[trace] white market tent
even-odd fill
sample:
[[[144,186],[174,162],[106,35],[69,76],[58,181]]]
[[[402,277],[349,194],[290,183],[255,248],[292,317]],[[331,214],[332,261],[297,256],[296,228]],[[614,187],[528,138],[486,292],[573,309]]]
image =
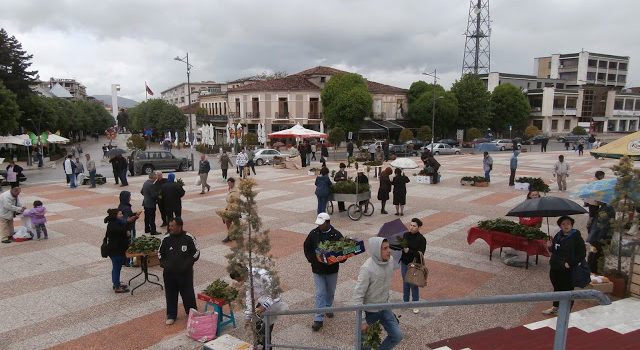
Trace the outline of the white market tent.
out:
[[[300,124],[297,124],[291,128],[272,133],[267,136],[271,139],[276,138],[327,138],[327,134],[321,133],[320,132],[302,127]]]

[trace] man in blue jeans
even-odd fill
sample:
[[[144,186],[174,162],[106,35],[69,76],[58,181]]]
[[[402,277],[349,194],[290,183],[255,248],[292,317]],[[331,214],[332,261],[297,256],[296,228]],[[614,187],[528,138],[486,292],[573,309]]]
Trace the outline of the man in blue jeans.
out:
[[[371,255],[360,268],[360,270],[354,293],[354,304],[356,305],[389,303],[389,293],[393,272],[393,260],[388,240],[382,237],[373,237],[369,239],[369,251]],[[386,350],[391,349],[401,342],[403,336],[397,319],[390,308],[376,311],[365,311],[365,316],[366,324],[362,324],[362,331],[365,332],[369,325],[379,321],[387,333],[387,337],[382,342],[377,350]]]
[[[87,169],[89,173],[91,188],[95,188],[96,186],[96,182],[95,178],[96,174],[96,168],[95,161],[90,158],[90,154],[86,153],[88,154],[85,154],[86,159]]]
[[[323,212],[318,214],[315,223],[318,226],[310,232],[304,243],[304,250],[305,256],[310,264],[313,274],[315,286],[315,308],[331,307],[333,303],[336,288],[339,268],[339,264],[335,263],[330,265],[318,261],[316,257],[316,249],[321,241],[337,241],[344,236],[330,224],[330,216]],[[325,314],[315,314],[312,330],[317,332],[322,327]],[[333,318],[333,313],[326,313],[327,318]]]

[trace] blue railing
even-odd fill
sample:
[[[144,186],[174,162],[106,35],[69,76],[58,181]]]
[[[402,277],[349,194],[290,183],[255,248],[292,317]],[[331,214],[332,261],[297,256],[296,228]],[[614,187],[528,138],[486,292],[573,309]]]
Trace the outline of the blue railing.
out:
[[[565,350],[571,303],[571,301],[588,299],[595,300],[601,305],[608,305],[612,303],[605,294],[596,290],[580,290],[574,291],[505,295],[458,299],[450,299],[434,301],[421,301],[404,303],[372,304],[337,307],[289,310],[278,312],[267,312],[263,314],[265,323],[266,337],[265,350],[277,348],[320,350],[340,350],[336,348],[326,348],[286,344],[270,344],[270,326],[274,316],[309,314],[324,313],[356,312],[355,326],[354,349],[361,350],[361,337],[362,311],[374,311],[382,309],[405,309],[456,306],[490,304],[559,301],[559,305],[554,342],[554,350]]]

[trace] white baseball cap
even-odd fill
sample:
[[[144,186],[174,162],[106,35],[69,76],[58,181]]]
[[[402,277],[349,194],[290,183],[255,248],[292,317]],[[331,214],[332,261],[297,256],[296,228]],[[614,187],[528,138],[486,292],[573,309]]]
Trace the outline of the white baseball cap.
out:
[[[326,213],[323,212],[323,213],[318,214],[315,223],[317,225],[321,225],[325,223],[325,221],[329,221],[330,220],[330,216]]]

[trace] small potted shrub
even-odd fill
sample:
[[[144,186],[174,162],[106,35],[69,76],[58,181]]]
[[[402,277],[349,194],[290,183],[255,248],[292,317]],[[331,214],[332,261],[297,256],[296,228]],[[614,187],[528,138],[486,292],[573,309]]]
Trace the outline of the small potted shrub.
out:
[[[521,177],[516,179],[515,183],[516,185],[516,189],[520,189],[532,191],[536,191],[546,193],[548,193],[550,190],[549,186],[541,178],[525,177]],[[526,183],[530,184],[528,186],[522,185]]]
[[[480,176],[473,176],[474,186],[479,187],[488,187],[489,185],[489,180],[484,177]]]
[[[464,176],[466,177],[462,177],[460,181],[460,184],[464,186],[473,186],[474,184],[474,177],[470,176]]]

